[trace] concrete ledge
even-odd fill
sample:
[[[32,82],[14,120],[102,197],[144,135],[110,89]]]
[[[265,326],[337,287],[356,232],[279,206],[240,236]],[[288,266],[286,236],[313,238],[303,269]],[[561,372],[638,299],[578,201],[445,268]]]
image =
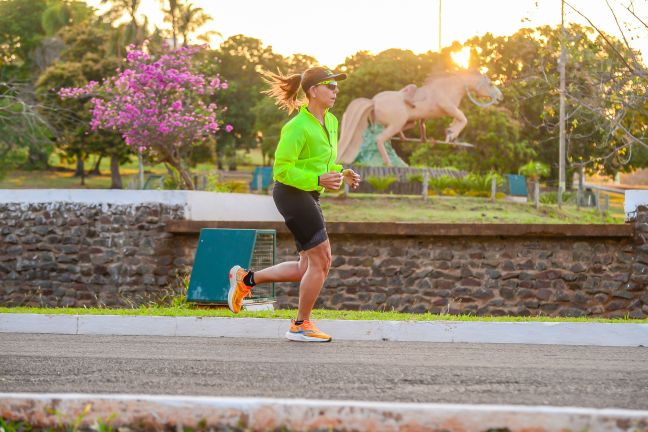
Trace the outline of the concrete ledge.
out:
[[[413,236],[455,237],[459,236],[470,237],[555,237],[622,238],[632,238],[634,234],[634,225],[630,224],[518,224],[434,223],[386,222],[327,222],[327,230],[329,234],[349,234]],[[289,233],[284,222],[268,221],[182,220],[168,221],[166,228],[167,232],[182,234],[198,233],[202,228],[274,229],[279,233]]]
[[[319,320],[318,325],[333,336],[334,340],[393,341],[423,342],[500,343],[607,346],[648,346],[648,324],[553,322],[478,322],[456,321],[383,321]],[[0,333],[47,333],[93,335],[170,336],[205,337],[272,338],[283,338],[288,326],[288,320],[279,319],[210,317],[181,317],[101,315],[57,315],[0,313]]]
[[[648,411],[567,407],[492,405],[426,404],[290,399],[202,397],[141,395],[0,393],[0,417],[12,420],[26,420],[36,427],[57,427],[63,418],[70,422],[77,418],[88,404],[92,407],[79,426],[88,427],[98,420],[104,421],[114,414],[117,416],[109,423],[115,428],[132,425],[142,426],[148,430],[161,430],[192,427],[261,431],[275,430],[300,431],[313,431],[317,430],[394,432],[399,431],[475,431],[498,430],[521,431],[638,431],[648,429]]]
[[[265,195],[195,191],[139,190],[104,190],[28,189],[0,190],[0,204],[18,204],[22,205],[37,204],[44,204],[50,206],[61,204],[92,205],[127,205],[136,206],[150,204],[161,204],[169,206],[182,206],[185,219],[198,221],[205,220],[232,220],[245,221],[259,218],[269,221],[284,221],[277,209],[271,196]],[[241,212],[240,208],[253,208],[255,212]]]
[[[78,315],[64,315],[54,314],[50,315],[40,314],[0,314],[0,332],[33,333],[58,334],[78,334]]]

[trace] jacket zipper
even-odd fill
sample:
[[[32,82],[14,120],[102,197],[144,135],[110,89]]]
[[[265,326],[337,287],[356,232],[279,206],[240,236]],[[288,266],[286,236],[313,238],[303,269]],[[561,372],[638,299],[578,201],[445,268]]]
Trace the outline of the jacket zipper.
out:
[[[330,151],[326,169],[328,173],[330,169],[330,163],[332,156],[332,146],[329,133],[325,125],[325,123],[326,113],[324,116],[324,124],[320,123],[318,119],[307,109],[306,110],[311,116],[320,126],[324,131],[327,138],[327,142],[329,143],[329,147]]]
[[[324,131],[328,141],[330,150],[329,159],[327,163],[327,172],[329,172],[330,168],[330,163],[332,156],[332,146],[329,133],[325,125],[320,123]]]

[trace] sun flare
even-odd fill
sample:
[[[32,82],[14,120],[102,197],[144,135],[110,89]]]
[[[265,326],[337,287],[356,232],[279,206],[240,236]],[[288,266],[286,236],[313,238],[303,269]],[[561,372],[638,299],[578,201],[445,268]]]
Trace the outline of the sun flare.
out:
[[[468,69],[470,64],[471,52],[470,47],[464,47],[459,51],[451,53],[451,57],[454,63],[458,66],[464,69]]]

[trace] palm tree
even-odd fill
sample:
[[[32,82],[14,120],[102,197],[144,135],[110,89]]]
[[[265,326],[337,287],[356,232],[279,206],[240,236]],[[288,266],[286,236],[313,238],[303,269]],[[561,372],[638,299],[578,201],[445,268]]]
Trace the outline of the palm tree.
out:
[[[119,27],[120,39],[125,45],[131,43],[138,45],[143,42],[147,22],[146,17],[142,26],[139,25],[136,15],[141,4],[141,0],[101,0],[101,4],[111,4],[111,8],[105,15],[112,20],[123,17],[125,15],[129,16],[130,20],[128,24]]]
[[[160,3],[164,6],[166,1],[168,1],[169,9],[162,9],[165,14],[164,21],[171,24],[172,37],[173,43],[173,48],[177,48],[178,21],[179,22],[180,9],[182,6],[182,0],[160,0]]]
[[[214,19],[209,15],[200,7],[196,7],[191,3],[184,5],[180,5],[178,20],[178,32],[182,35],[183,41],[183,46],[187,46],[189,42],[189,35],[196,32],[201,27],[208,22]],[[209,34],[220,34],[214,31],[210,31],[200,36],[202,40],[208,39]]]

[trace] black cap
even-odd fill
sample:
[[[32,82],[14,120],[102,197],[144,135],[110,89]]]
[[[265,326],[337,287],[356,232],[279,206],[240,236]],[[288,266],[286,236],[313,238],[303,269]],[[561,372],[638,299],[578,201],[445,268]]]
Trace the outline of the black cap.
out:
[[[305,93],[313,86],[323,81],[330,80],[334,80],[339,81],[343,80],[347,78],[347,74],[343,73],[335,74],[331,71],[323,67],[313,67],[306,70],[303,74],[301,80],[301,86]]]

